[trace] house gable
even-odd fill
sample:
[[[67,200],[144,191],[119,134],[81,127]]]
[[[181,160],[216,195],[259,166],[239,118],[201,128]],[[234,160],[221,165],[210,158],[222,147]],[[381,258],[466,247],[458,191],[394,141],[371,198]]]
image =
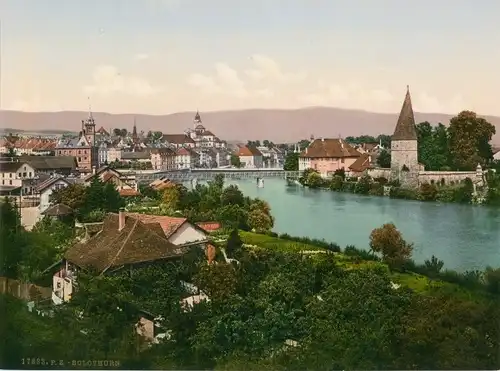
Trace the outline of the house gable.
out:
[[[168,238],[168,241],[176,245],[182,245],[198,241],[206,241],[208,234],[198,227],[196,227],[192,224],[186,221]]]

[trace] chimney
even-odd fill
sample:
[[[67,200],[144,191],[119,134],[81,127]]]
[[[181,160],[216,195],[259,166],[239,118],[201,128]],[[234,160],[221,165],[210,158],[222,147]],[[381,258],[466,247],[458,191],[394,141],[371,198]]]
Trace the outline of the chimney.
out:
[[[118,215],[119,217],[119,225],[118,230],[121,231],[125,226],[125,210],[122,208],[121,208]]]

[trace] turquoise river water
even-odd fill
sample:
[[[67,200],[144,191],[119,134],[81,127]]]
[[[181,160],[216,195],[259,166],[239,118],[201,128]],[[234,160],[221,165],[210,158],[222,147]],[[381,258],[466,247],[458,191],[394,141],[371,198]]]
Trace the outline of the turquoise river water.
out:
[[[264,188],[257,188],[255,180],[228,181],[227,184],[237,184],[244,194],[251,197],[259,197],[269,203],[275,220],[274,232],[285,233],[296,236],[305,236],[322,239],[339,244],[342,248],[350,244],[360,248],[369,249],[369,232],[385,223],[393,222],[402,233],[406,240],[414,243],[413,257],[415,261],[422,262],[434,255],[445,262],[445,268],[461,271],[478,269],[483,270],[486,266],[500,267],[500,210],[481,206],[434,203],[390,199],[386,197],[374,197],[320,190],[313,190],[297,186],[290,186],[282,179],[265,179]]]

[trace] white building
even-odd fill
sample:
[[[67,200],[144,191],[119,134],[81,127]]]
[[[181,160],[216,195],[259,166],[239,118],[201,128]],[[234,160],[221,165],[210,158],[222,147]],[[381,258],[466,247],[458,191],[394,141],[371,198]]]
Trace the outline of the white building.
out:
[[[22,194],[27,195],[31,194],[35,191],[35,186],[34,182],[36,178],[35,169],[25,162],[0,162],[0,193],[8,193],[21,188]]]
[[[40,213],[44,212],[50,205],[50,197],[53,192],[66,187],[71,184],[63,177],[57,176],[53,177],[47,179],[39,184],[36,189],[36,193],[40,194],[40,202],[39,209]]]

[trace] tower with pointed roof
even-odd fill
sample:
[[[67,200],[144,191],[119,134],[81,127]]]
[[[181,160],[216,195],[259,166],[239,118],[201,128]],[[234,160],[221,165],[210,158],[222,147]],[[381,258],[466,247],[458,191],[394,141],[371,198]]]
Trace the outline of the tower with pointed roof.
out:
[[[87,120],[83,121],[82,122],[82,130],[88,142],[91,147],[95,146],[95,136],[96,132],[95,127],[95,122],[90,105],[89,106],[89,114]]]
[[[393,178],[399,179],[404,178],[409,180],[416,177],[418,181],[419,162],[418,161],[418,141],[414,115],[409,88],[407,85],[407,91],[391,142],[391,173]]]
[[[138,137],[136,122],[135,116],[134,118],[133,129],[132,134],[132,138],[134,143],[137,143],[139,138]]]

